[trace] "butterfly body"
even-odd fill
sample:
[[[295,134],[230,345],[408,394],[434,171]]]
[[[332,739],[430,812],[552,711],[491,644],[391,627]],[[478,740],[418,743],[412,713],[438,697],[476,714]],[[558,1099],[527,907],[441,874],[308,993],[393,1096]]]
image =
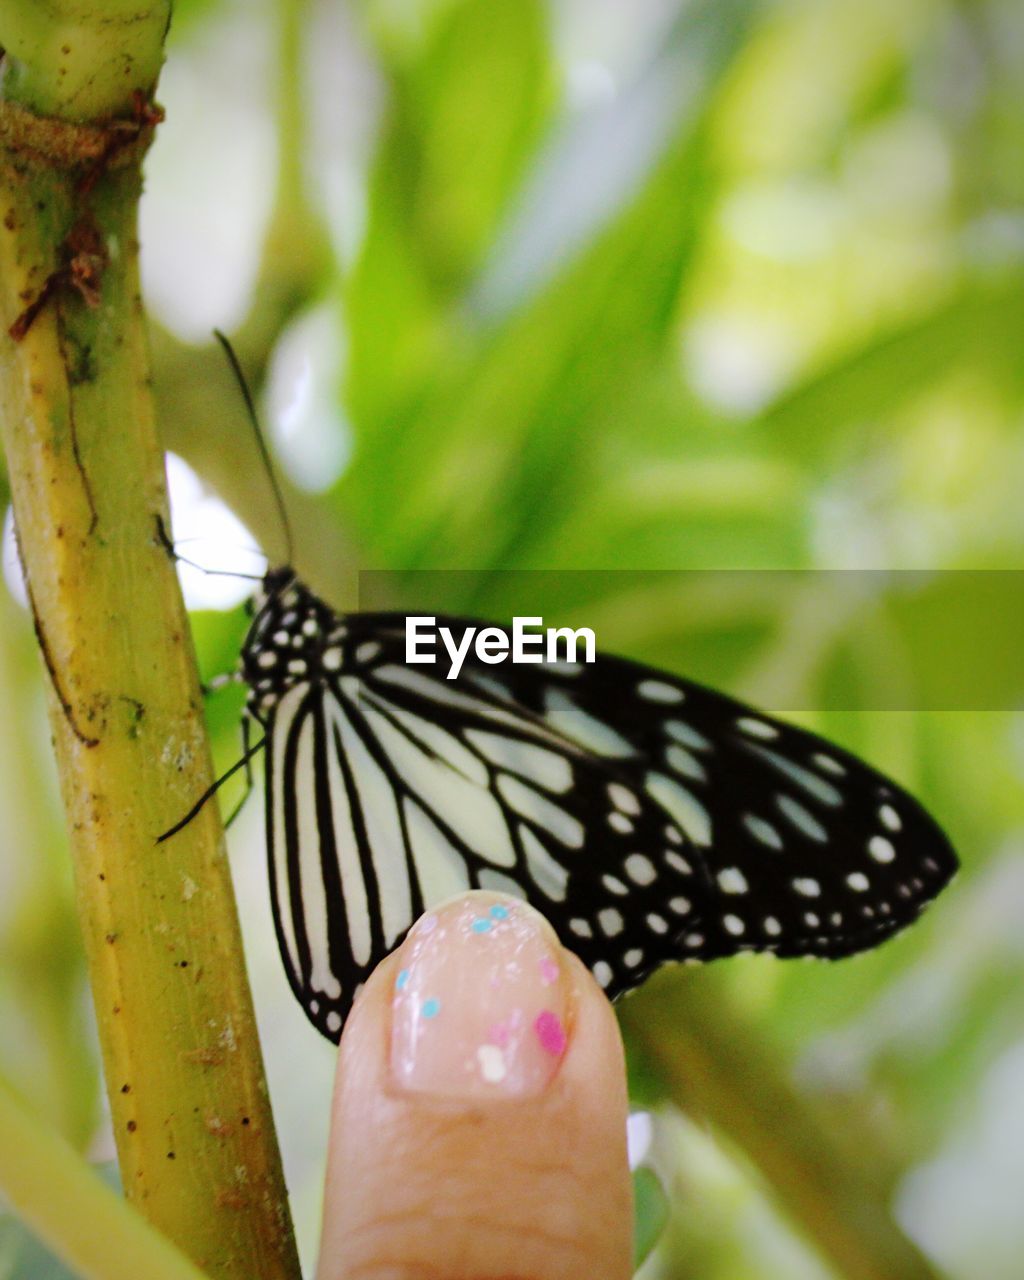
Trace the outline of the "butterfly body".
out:
[[[355,992],[423,910],[466,888],[497,889],[525,898],[541,911],[614,999],[667,960],[709,960],[747,950],[834,958],[871,947],[913,920],[955,872],[956,858],[939,827],[915,800],[857,758],[803,730],[767,717],[724,695],[625,659],[601,656],[595,662],[492,666],[470,654],[457,681],[445,680],[445,668],[405,664],[405,614],[336,613],[283,567],[267,574],[243,650],[241,672],[250,689],[246,710],[265,730],[267,838],[272,904],[281,952],[294,993],[317,1028],[336,1041]],[[438,619],[456,631],[472,622]]]

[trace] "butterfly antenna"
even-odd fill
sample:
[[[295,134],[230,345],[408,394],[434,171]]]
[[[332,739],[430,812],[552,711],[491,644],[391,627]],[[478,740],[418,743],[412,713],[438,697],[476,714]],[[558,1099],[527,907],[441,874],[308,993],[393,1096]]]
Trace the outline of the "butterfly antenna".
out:
[[[286,554],[284,563],[291,565],[293,558],[293,538],[281,487],[259,422],[251,392],[237,356],[232,345],[226,335],[218,329],[213,329],[214,334],[224,351],[242,394],[250,424],[271,486],[285,538]]]

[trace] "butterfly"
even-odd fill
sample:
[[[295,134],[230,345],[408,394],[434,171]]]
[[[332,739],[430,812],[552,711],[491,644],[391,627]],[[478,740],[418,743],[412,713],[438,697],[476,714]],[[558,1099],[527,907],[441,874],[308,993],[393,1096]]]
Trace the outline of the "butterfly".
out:
[[[458,892],[483,887],[525,899],[547,917],[564,945],[579,955],[612,1000],[668,961],[709,961],[744,951],[837,958],[873,947],[912,922],[953,876],[958,863],[947,837],[921,805],[893,782],[842,748],[695,683],[623,658],[598,654],[594,663],[487,664],[470,648],[457,679],[448,679],[445,665],[413,666],[405,662],[406,614],[334,612],[286,566],[270,569],[259,586],[238,670],[248,689],[243,719],[246,752],[222,782],[262,749],[266,757],[265,808],[270,897],[279,948],[292,990],[314,1027],[336,1042],[359,987],[425,910]],[[454,635],[476,622],[439,617]],[[162,838],[182,828],[208,796]],[[254,725],[263,737],[249,746]]]

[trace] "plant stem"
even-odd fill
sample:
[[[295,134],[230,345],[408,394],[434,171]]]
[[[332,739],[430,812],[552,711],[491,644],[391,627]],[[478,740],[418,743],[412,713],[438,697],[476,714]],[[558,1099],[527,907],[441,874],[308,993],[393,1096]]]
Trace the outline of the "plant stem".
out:
[[[132,33],[125,47],[113,47],[123,26],[106,20],[122,7],[76,5],[76,21],[104,44],[102,68],[144,67],[104,95],[96,77],[69,102],[49,63],[5,73],[0,126],[0,411],[22,558],[52,689],[51,722],[71,836],[79,914],[86,946],[122,1179],[129,1198],[214,1278],[294,1280],[297,1262],[217,808],[213,803],[167,845],[155,842],[209,786],[212,775],[192,645],[173,565],[156,532],[168,515],[161,451],[156,437],[138,273],[136,218],[147,104],[160,61],[162,28],[147,9],[144,24],[155,44],[141,56]],[[88,98],[91,110],[121,112],[117,125],[93,118],[88,127],[62,124]],[[41,30],[49,14],[55,31],[20,50],[50,49],[62,28],[49,5],[33,19]],[[39,116],[10,101],[12,91],[26,87],[25,96]],[[96,131],[108,130],[111,144],[95,151]],[[9,16],[5,9],[0,40],[8,49]]]
[[[19,102],[39,114],[67,120],[95,120],[122,114],[134,88],[152,89],[163,60],[163,41],[170,19],[170,0],[53,0],[5,0],[0,43],[6,52],[1,85],[4,98]]]
[[[891,1218],[886,1202],[888,1189],[872,1168],[836,1148],[806,1100],[788,1082],[760,1038],[754,1037],[722,999],[709,998],[707,981],[690,982],[677,970],[669,981],[657,979],[619,1006],[619,1016],[631,1050],[632,1066],[657,1081],[660,1091],[690,1115],[709,1119],[729,1141],[736,1143],[763,1176],[772,1193],[809,1240],[845,1280],[937,1280],[937,1272]]]
[[[0,1078],[0,1187],[11,1206],[57,1255],[86,1280],[188,1280],[202,1280],[202,1272],[109,1188],[67,1143],[35,1119]]]

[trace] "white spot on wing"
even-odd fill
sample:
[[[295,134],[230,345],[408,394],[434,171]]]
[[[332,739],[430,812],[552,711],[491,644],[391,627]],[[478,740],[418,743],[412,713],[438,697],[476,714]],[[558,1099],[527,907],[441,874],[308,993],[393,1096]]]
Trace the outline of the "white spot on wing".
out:
[[[821,892],[820,883],[815,879],[806,877],[804,878],[794,878],[791,883],[794,891],[802,896],[809,897],[819,897]]]
[[[879,863],[884,864],[892,862],[896,856],[894,847],[891,841],[882,835],[874,835],[868,843],[868,851],[871,857]]]
[[[765,820],[753,814],[744,814],[742,819],[744,824],[753,836],[761,842],[772,849],[779,850],[783,848],[783,841],[775,827]]]
[[[509,690],[497,680],[487,675],[474,671],[464,672],[466,678],[492,696],[503,702],[514,704],[514,700]]]
[[[778,771],[823,803],[833,807],[841,806],[843,799],[842,795],[835,786],[794,762],[779,752],[759,745],[753,742],[742,741],[742,746],[748,751],[769,763]]]
[[[491,868],[485,868],[478,873],[479,887],[501,893],[521,900],[526,898],[524,887],[508,876]]]
[[[690,751],[676,744],[671,744],[666,751],[666,762],[673,771],[694,781],[703,782],[707,780],[707,773],[703,765]]]
[[[685,722],[677,719],[672,719],[665,722],[664,728],[667,734],[683,746],[699,750],[709,750],[712,746],[711,741],[701,733]]]
[[[749,888],[747,880],[738,868],[730,867],[718,872],[717,881],[722,892],[729,894],[744,894],[748,892]]]
[[[608,794],[611,801],[616,808],[629,815],[636,816],[642,811],[638,798],[626,787],[619,783],[613,782],[608,785]]]
[[[554,793],[565,793],[572,785],[572,769],[568,760],[558,753],[539,746],[503,735],[475,729],[466,729],[466,738],[492,763],[520,775]]]
[[[884,826],[889,830],[893,832],[901,831],[902,823],[900,816],[893,806],[884,803],[879,810],[879,816]]]
[[[623,918],[620,912],[614,908],[604,908],[598,914],[597,919],[603,933],[609,938],[615,937],[622,932],[624,925]]]
[[[624,860],[624,866],[627,876],[635,883],[642,886],[650,885],[656,878],[656,869],[650,858],[641,853],[632,853]]]
[[[828,838],[828,833],[818,820],[801,804],[785,794],[779,794],[776,798],[777,807],[795,828],[809,838],[822,843],[826,842]]]
[[[674,850],[666,850],[664,856],[666,863],[675,870],[681,874],[686,875],[693,875],[692,867],[686,858]]]
[[[413,859],[425,902],[428,908],[467,889],[469,884],[468,874],[463,857],[428,815],[418,805],[407,799],[403,804]]]
[[[499,793],[516,812],[548,831],[563,844],[572,848],[581,848],[584,841],[584,828],[578,820],[560,806],[521,781],[506,774],[500,774],[497,785]]]
[[[779,731],[776,727],[765,721],[754,717],[741,717],[736,720],[736,727],[749,736],[759,738],[763,740],[773,740],[779,736]]]
[[[708,846],[711,842],[711,819],[706,808],[692,793],[675,780],[665,775],[651,772],[647,774],[645,782],[649,793],[679,825],[694,844]]]
[[[527,826],[521,824],[518,829],[527,863],[529,873],[539,889],[551,900],[560,902],[565,900],[569,874],[567,869],[550,854],[543,844]]]
[[[611,727],[579,708],[563,690],[552,688],[545,693],[545,718],[554,728],[579,745],[603,757],[612,758],[625,758],[636,754],[631,744]]]
[[[653,702],[663,704],[673,704],[682,702],[685,694],[679,689],[663,681],[651,679],[641,681],[637,688],[637,692],[641,698]]]

